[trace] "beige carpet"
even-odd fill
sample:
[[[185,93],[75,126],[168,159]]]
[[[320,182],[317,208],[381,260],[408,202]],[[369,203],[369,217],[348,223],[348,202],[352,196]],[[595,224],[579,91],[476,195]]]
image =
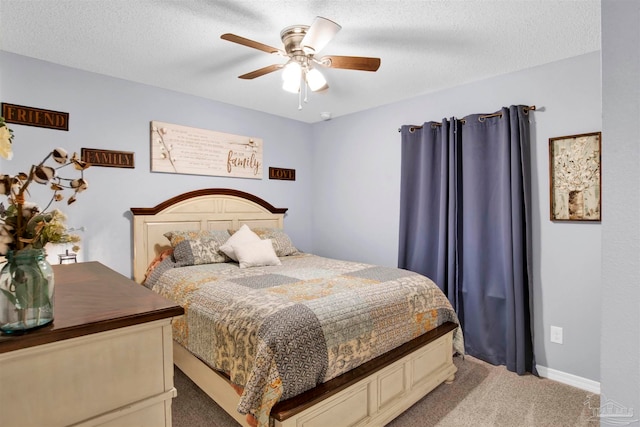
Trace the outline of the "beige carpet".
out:
[[[441,385],[391,423],[387,427],[432,427],[467,426],[544,427],[599,426],[599,420],[593,417],[592,408],[599,408],[599,397],[588,392],[546,379],[542,379],[531,375],[519,376],[500,366],[494,366],[468,356],[464,360],[459,357],[453,359],[459,370],[454,383]],[[173,427],[238,427],[237,423],[214,403],[181,372],[176,368],[175,380],[178,396],[173,401]]]

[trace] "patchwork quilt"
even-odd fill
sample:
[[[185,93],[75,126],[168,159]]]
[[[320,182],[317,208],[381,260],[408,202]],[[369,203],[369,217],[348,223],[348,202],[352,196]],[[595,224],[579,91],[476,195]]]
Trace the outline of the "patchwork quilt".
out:
[[[292,397],[340,375],[421,335],[447,321],[458,323],[458,319],[447,298],[431,280],[421,275],[405,270],[337,260],[306,254],[281,257],[282,265],[240,269],[237,263],[218,263],[180,267],[167,257],[144,285],[184,307],[185,315],[173,322],[173,338],[213,368],[227,373],[242,392],[238,412],[254,416],[259,426],[268,426],[270,409],[278,401]],[[454,350],[464,353],[462,332],[459,327],[454,334]]]

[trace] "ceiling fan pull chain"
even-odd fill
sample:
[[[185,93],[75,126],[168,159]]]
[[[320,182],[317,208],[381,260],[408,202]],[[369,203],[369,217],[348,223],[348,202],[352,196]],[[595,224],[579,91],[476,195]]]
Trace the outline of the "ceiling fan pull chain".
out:
[[[300,87],[300,90],[298,92],[299,97],[299,101],[298,110],[302,110],[302,91]]]

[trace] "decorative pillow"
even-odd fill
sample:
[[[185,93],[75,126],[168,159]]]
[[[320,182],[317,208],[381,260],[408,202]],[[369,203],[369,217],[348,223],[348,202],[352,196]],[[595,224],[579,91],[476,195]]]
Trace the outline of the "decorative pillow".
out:
[[[147,269],[145,275],[144,279],[142,283],[144,283],[146,280],[157,266],[166,258],[172,255],[174,251],[173,247],[164,250],[157,256],[152,260]]]
[[[220,245],[220,250],[226,254],[227,256],[235,261],[238,261],[233,245],[240,245],[244,243],[259,242],[261,239],[252,231],[249,228],[245,223],[241,228],[230,237],[228,239],[221,247]]]
[[[174,262],[173,256],[166,256],[150,270],[142,283],[145,286],[152,289],[158,280],[162,275],[166,271],[176,267],[180,267],[180,265]]]
[[[228,262],[229,258],[224,253],[220,251],[221,246],[229,239],[229,233],[225,230],[203,230],[199,231],[176,231],[168,232],[164,234],[169,240],[174,250],[173,254],[175,261],[183,265],[193,265]]]
[[[277,256],[279,257],[292,255],[296,255],[300,253],[294,245],[289,237],[283,230],[275,228],[257,227],[250,229],[262,240],[270,239],[272,243]],[[233,232],[229,233],[233,235]]]
[[[267,239],[251,242],[247,242],[235,244],[232,245],[236,256],[237,256],[240,268],[281,265],[281,263],[274,250],[271,240]]]

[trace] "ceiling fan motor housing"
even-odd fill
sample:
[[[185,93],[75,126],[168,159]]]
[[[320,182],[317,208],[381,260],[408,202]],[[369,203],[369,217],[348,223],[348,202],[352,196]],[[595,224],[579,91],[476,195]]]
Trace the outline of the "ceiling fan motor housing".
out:
[[[295,25],[284,28],[281,32],[280,36],[287,54],[292,57],[305,56],[307,55],[300,45],[310,27],[305,25]]]

